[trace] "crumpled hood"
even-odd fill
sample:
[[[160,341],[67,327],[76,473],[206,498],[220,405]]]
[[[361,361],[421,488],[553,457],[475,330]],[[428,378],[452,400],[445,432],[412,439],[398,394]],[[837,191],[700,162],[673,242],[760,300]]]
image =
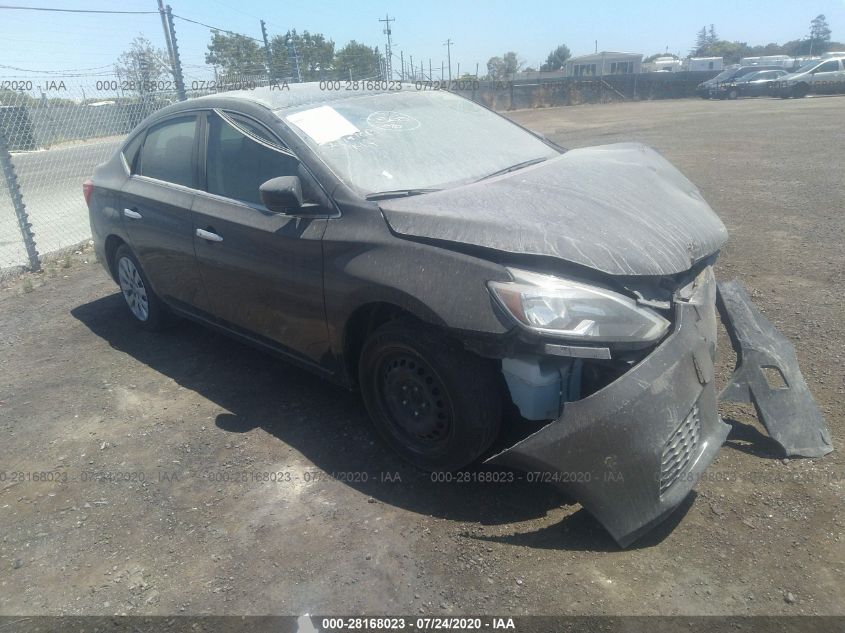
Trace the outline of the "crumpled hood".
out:
[[[702,197],[696,187],[656,151],[641,144],[624,143],[572,150],[545,162],[498,177],[434,193],[379,202],[391,230],[400,235],[468,244],[513,253],[552,256],[614,275],[666,275],[687,271],[695,262],[719,250],[728,238],[726,228]]]

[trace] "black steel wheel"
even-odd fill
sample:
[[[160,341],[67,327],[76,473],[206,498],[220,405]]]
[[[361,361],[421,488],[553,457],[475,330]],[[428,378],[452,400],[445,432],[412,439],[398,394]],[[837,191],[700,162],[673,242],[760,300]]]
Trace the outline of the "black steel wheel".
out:
[[[498,434],[501,417],[501,390],[495,364],[472,354],[447,339],[436,330],[412,319],[400,319],[386,324],[374,332],[364,345],[359,364],[359,381],[366,406],[377,428],[386,441],[405,459],[421,469],[431,471],[452,471],[465,467],[477,459],[490,445]]]
[[[394,423],[393,428],[409,448],[420,453],[435,451],[447,443],[454,430],[454,410],[451,398],[442,380],[425,359],[411,349],[388,349],[376,360],[378,399],[380,406],[385,406],[387,414]]]

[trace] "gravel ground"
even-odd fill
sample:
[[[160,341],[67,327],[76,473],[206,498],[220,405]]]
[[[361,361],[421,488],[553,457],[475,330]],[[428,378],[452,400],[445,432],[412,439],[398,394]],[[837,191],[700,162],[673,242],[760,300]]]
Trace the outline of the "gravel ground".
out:
[[[159,335],[140,332],[124,317],[120,296],[90,252],[82,251],[0,291],[0,614],[299,614],[303,613],[720,614],[845,614],[842,412],[845,332],[843,309],[845,174],[843,167],[843,97],[799,100],[673,101],[561,108],[510,113],[516,120],[570,147],[628,140],[644,141],[661,151],[697,184],[731,231],[717,271],[722,278],[741,277],[765,315],[795,342],[805,376],[830,426],[836,451],[822,459],[783,460],[748,407],[730,406],[721,411],[734,430],[705,479],[668,522],[628,549],[622,551],[587,513],[542,484],[436,483],[404,466],[378,440],[357,397],[258,352],[187,322]],[[724,339],[718,379],[724,383],[733,362]]]

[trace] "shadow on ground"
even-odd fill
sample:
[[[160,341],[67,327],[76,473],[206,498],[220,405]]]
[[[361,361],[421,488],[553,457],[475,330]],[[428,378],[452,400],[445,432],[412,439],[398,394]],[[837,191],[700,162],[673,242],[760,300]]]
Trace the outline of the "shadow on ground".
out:
[[[163,333],[149,333],[139,329],[126,316],[122,296],[117,293],[74,308],[71,315],[113,347],[228,411],[217,416],[216,423],[222,433],[237,434],[260,428],[295,449],[325,473],[366,473],[366,477],[342,477],[346,484],[378,501],[425,515],[457,521],[491,525],[513,524],[544,517],[549,511],[569,502],[551,485],[516,480],[509,483],[480,483],[472,479],[472,473],[493,472],[507,477],[510,471],[481,467],[470,473],[467,481],[442,483],[404,464],[380,441],[358,396],[271,356],[186,320]],[[535,531],[488,539],[527,547],[598,551],[619,550],[615,543],[598,522],[582,509],[566,516],[561,522]],[[653,546],[664,540],[694,502],[692,494],[666,522],[632,546],[636,548]],[[381,473],[399,473],[402,482],[382,481]]]
[[[753,425],[744,423],[730,417],[726,417],[722,420],[732,427],[724,446],[763,459],[782,459],[785,455],[783,448],[773,439],[759,430]]]

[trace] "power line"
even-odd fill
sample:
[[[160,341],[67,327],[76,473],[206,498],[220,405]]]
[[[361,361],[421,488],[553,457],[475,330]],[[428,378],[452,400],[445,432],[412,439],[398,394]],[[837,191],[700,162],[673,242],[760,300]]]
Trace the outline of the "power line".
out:
[[[131,11],[109,10],[70,9],[53,8],[43,7],[17,6],[15,5],[0,5],[0,9],[21,10],[43,11],[50,12],[78,13],[93,14],[130,14],[134,15],[145,14],[155,14],[155,11]]]
[[[263,44],[263,40],[225,29],[213,26],[194,20],[190,19],[174,14],[173,17],[181,20],[187,22],[202,26],[211,30],[233,35],[237,35],[254,41]]]
[[[0,68],[2,68],[24,72],[51,74],[73,73],[76,72],[99,70],[107,68],[113,68],[112,64],[94,67],[62,70],[38,70],[22,68],[3,64],[0,64]]]

